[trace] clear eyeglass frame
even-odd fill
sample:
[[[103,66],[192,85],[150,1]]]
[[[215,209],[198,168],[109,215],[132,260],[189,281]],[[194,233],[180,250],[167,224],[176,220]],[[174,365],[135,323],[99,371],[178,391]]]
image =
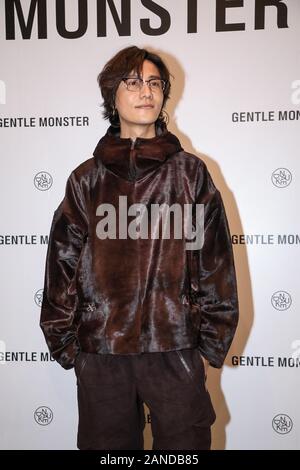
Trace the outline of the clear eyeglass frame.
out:
[[[153,92],[159,91],[163,92],[165,88],[166,84],[166,81],[162,79],[153,78],[146,80],[136,77],[125,77],[121,79],[124,83],[128,91],[136,92],[141,90],[143,86],[143,84],[147,84],[151,91],[155,91]]]

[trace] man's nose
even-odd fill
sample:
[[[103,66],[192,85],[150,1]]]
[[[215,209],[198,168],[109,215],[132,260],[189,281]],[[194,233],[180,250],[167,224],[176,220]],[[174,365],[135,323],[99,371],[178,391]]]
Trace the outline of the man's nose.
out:
[[[148,83],[147,82],[143,82],[142,86],[140,90],[140,94],[143,98],[143,96],[149,97],[151,97],[153,96],[152,91]]]

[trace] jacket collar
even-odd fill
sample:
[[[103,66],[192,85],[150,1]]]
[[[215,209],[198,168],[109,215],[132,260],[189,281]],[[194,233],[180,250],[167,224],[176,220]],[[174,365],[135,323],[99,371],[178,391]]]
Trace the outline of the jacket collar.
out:
[[[182,150],[181,145],[177,137],[168,131],[165,124],[160,124],[156,129],[156,136],[152,138],[136,138],[135,143],[129,138],[120,138],[120,128],[109,127],[104,137],[102,137],[97,145],[93,154],[98,164],[102,163],[108,169],[116,175],[129,181],[141,179],[151,172],[155,170],[168,159],[171,155]]]

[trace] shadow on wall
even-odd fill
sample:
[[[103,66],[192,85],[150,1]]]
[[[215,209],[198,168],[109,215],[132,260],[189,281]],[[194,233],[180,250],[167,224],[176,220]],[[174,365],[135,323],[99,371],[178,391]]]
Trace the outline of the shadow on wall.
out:
[[[166,62],[171,72],[175,79],[171,80],[172,86],[171,93],[171,97],[167,105],[168,114],[170,119],[168,127],[170,131],[176,135],[180,140],[182,145],[185,150],[199,157],[205,162],[217,188],[219,189],[223,199],[230,228],[231,234],[243,234],[243,229],[237,205],[233,194],[225,181],[218,163],[208,155],[201,153],[201,150],[195,149],[188,136],[183,133],[177,126],[175,111],[177,106],[183,95],[185,84],[185,72],[181,65],[175,57],[158,49],[154,49]],[[235,337],[225,362],[225,367],[233,367],[230,358],[233,356],[238,356],[242,355],[251,331],[254,319],[254,314],[251,283],[246,245],[233,245],[238,286],[240,315],[239,323]],[[222,370],[210,367],[207,384],[216,413],[217,418],[212,428],[212,449],[221,450],[226,448],[226,427],[231,418],[230,411],[226,403],[226,398],[223,393],[221,387],[221,378]],[[152,444],[151,427],[147,424],[145,430],[145,449],[151,449]],[[151,46],[144,46],[149,50],[153,50]],[[148,412],[146,407],[146,418]]]

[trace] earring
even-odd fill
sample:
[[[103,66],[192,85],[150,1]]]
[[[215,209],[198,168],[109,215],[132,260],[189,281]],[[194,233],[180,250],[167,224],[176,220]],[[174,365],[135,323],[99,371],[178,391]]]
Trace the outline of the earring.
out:
[[[169,116],[165,109],[162,109],[159,116],[159,119],[167,125],[168,125],[169,121]]]

